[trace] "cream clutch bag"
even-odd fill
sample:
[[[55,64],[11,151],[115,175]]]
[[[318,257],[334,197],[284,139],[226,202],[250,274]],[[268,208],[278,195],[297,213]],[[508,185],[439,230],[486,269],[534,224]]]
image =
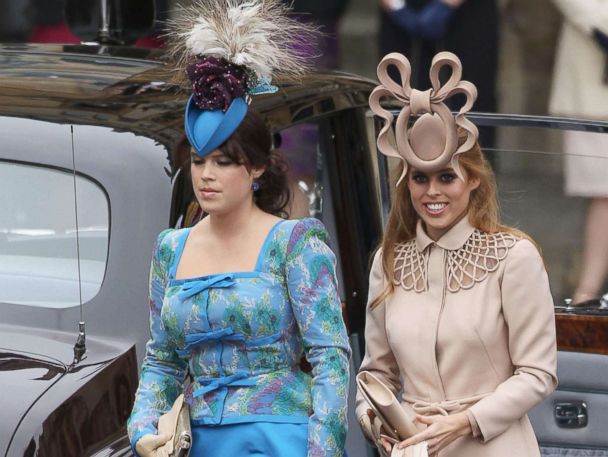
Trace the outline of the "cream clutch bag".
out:
[[[180,394],[175,401],[170,411],[160,417],[158,424],[158,434],[166,433],[173,437],[163,445],[157,449],[157,457],[186,457],[189,455],[192,443],[192,436],[189,409],[188,405],[184,399],[184,395]]]
[[[408,405],[401,405],[388,387],[374,375],[370,372],[366,371],[361,371],[356,377],[357,386],[361,394],[370,406],[372,410],[382,423],[384,428],[389,436],[399,441],[404,440],[417,433],[419,430],[415,423],[416,412]]]

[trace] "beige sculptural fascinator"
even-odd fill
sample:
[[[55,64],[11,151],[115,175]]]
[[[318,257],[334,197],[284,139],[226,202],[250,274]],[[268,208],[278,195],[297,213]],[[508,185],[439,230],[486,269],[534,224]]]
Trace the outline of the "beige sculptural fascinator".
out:
[[[434,172],[451,165],[460,179],[464,178],[458,163],[459,155],[471,149],[477,141],[478,135],[477,127],[463,115],[472,108],[477,96],[477,89],[471,82],[461,80],[462,66],[458,57],[451,52],[440,52],[433,58],[430,71],[431,89],[424,91],[413,89],[410,84],[411,68],[408,58],[398,53],[391,53],[385,56],[378,65],[377,73],[380,84],[371,93],[369,103],[373,112],[385,121],[377,138],[378,149],[385,155],[398,158],[404,162],[404,170],[397,184],[406,176],[408,165],[426,173]],[[381,106],[380,102],[385,96],[403,104],[395,125],[395,146],[390,140],[390,131],[394,117],[392,113]],[[467,99],[455,116],[444,102],[454,94],[463,94]],[[451,68],[450,78],[442,85],[439,79],[439,74],[444,65]],[[403,83],[399,84],[388,75],[389,66],[395,66],[399,73]],[[459,147],[457,127],[461,127],[466,133],[466,141]]]

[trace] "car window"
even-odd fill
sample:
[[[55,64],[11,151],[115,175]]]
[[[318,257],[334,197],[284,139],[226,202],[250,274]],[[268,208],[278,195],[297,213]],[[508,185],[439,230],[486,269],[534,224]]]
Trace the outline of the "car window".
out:
[[[502,217],[506,224],[520,228],[530,235],[539,244],[548,272],[555,305],[560,306],[572,295],[583,275],[583,257],[588,206],[594,197],[604,197],[608,191],[606,176],[608,169],[608,135],[604,133],[548,128],[526,127],[501,127],[499,131],[499,142],[495,148],[487,151],[495,156],[496,173]]]
[[[99,292],[104,276],[108,251],[109,219],[108,201],[102,188],[91,180],[78,175],[75,186],[77,191],[79,240],[77,245],[74,182],[72,172],[18,163],[0,162],[0,302],[36,306],[58,308],[79,305],[80,295],[78,266],[80,262],[82,303],[90,300]],[[78,251],[81,257],[78,263]]]

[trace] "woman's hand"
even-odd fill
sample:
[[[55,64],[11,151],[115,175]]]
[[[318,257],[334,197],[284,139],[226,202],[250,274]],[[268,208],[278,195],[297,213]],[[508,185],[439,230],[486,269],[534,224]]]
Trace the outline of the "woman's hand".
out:
[[[463,412],[445,416],[441,415],[425,416],[417,415],[416,420],[421,423],[428,425],[425,430],[403,441],[397,445],[401,449],[421,442],[426,441],[428,445],[428,452],[429,456],[434,456],[442,449],[458,438],[467,435],[472,434],[472,430],[470,422],[466,414]]]
[[[140,457],[156,457],[157,451],[158,448],[166,443],[172,436],[168,434],[154,435],[156,434],[145,434],[136,442],[135,447],[136,451]]]
[[[359,420],[364,436],[378,448],[382,456],[389,456],[392,449],[392,443],[383,437],[384,432],[381,421],[377,418],[372,410],[368,408],[366,415],[361,416]]]

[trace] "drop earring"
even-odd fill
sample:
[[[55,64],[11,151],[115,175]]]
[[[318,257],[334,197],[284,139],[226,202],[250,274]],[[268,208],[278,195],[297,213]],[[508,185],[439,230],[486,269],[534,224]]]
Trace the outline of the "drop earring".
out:
[[[253,192],[257,192],[260,188],[260,186],[259,182],[255,181],[254,180],[251,186]]]

